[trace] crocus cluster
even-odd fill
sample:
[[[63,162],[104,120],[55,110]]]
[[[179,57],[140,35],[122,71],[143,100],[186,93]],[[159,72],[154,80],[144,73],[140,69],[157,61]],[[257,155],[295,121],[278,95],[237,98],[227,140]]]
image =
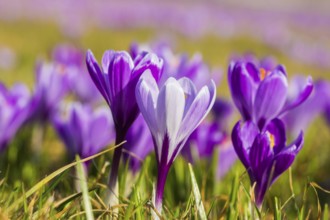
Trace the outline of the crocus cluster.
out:
[[[284,67],[280,65],[272,69],[266,69],[251,62],[243,60],[240,60],[231,62],[228,72],[228,78],[231,94],[235,104],[239,111],[243,119],[236,124],[232,133],[232,141],[236,152],[239,158],[247,170],[251,183],[254,187],[255,201],[257,206],[261,206],[267,190],[282,173],[291,166],[296,156],[301,149],[303,144],[303,136],[302,131],[292,144],[286,146],[286,131],[283,123],[278,117],[289,112],[303,103],[311,94],[313,86],[310,76],[293,97],[288,94],[288,88],[287,75]]]
[[[115,51],[109,50],[104,53],[102,60],[102,69],[98,64],[94,56],[91,51],[87,51],[86,61],[89,73],[96,86],[106,101],[110,108],[112,113],[116,134],[116,144],[119,144],[124,141],[128,130],[140,113],[135,97],[135,88],[142,73],[148,70],[157,81],[160,77],[163,62],[154,53],[140,52],[134,59],[125,51]],[[108,184],[109,196],[113,196],[116,190],[118,170],[123,146],[120,146],[115,149]]]

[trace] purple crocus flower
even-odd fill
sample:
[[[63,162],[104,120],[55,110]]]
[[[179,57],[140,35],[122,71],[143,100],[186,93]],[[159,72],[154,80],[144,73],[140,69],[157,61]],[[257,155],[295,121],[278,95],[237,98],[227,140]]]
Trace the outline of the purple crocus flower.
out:
[[[93,155],[99,152],[114,140],[115,135],[112,117],[108,109],[104,107],[100,107],[94,111],[90,106],[77,103],[70,103],[69,105],[62,109],[62,112],[58,112],[53,118],[53,124],[55,129],[67,148],[69,153],[72,158],[77,154],[82,158],[85,158]]]
[[[216,70],[211,73],[210,69],[204,62],[201,54],[195,53],[191,59],[187,54],[175,54],[169,45],[161,42],[158,42],[151,46],[145,45],[132,44],[130,49],[130,53],[134,56],[142,51],[150,51],[155,53],[164,60],[164,66],[163,73],[160,79],[158,84],[163,85],[168,78],[171,77],[178,79],[185,77],[190,78],[198,89],[199,89],[210,81],[211,77],[216,77],[216,84],[220,79],[222,73],[220,70]]]
[[[35,104],[34,108],[34,112],[32,116],[33,119],[39,121],[44,121],[49,120],[52,116],[57,110],[60,102],[68,93],[68,74],[67,69],[61,67],[61,65],[53,63],[38,63],[36,70],[36,82],[34,90],[33,99]]]
[[[101,96],[93,82],[87,73],[87,69],[84,63],[84,52],[75,47],[70,45],[64,44],[60,44],[53,49],[52,54],[52,60],[56,63],[61,64],[62,68],[67,70],[68,78],[68,86],[70,90],[81,102],[86,103],[96,103],[101,100]]]
[[[192,163],[199,159],[204,158],[211,158],[215,150],[217,149],[219,154],[217,172],[217,179],[222,178],[228,171],[234,163],[236,161],[237,157],[228,135],[222,130],[217,122],[212,122],[210,123],[206,122],[202,122],[190,136],[187,141],[182,151],[182,155],[186,158]]]
[[[19,129],[27,119],[31,113],[31,100],[30,93],[28,89],[25,85],[21,84],[16,84],[9,90],[0,82],[0,152],[4,150]]]
[[[117,145],[124,141],[128,130],[135,120],[140,112],[135,97],[135,91],[136,85],[142,73],[146,71],[150,72],[157,81],[160,77],[163,62],[154,54],[145,52],[141,53],[133,60],[127,52],[123,51],[116,52],[116,51],[109,50],[104,53],[102,60],[102,70],[100,67],[91,51],[89,50],[86,57],[87,68],[94,83],[108,104],[111,110],[114,122],[116,133],[116,145]],[[122,146],[115,149],[108,184],[109,192],[108,190],[109,203],[112,203],[110,198],[115,193],[115,189],[117,182],[118,169],[122,150]]]
[[[235,150],[239,158],[247,170],[251,182],[251,186],[255,184],[254,188],[255,200],[257,206],[261,207],[267,189],[271,186],[282,173],[290,167],[299,151],[300,151],[303,145],[303,135],[302,131],[295,141],[288,146],[286,146],[286,138],[284,125],[282,121],[278,119],[274,119],[268,123],[264,131],[260,132],[257,126],[251,121],[239,121],[233,129],[232,136],[232,142]]]
[[[228,127],[228,123],[232,115],[233,111],[232,105],[227,101],[223,99],[216,99],[211,112],[213,117],[213,121],[209,122],[204,122],[200,124],[198,128],[191,134],[182,151],[183,156],[188,159],[192,163],[201,158],[211,158],[215,150],[219,152],[217,174],[217,179],[222,178],[228,171],[235,162],[237,158],[236,154],[229,138],[226,131]]]
[[[153,150],[153,146],[152,137],[147,125],[142,115],[140,114],[128,131],[128,132],[126,136],[126,141],[127,141],[124,146],[125,153],[124,156],[125,160],[129,160],[129,164],[131,169],[134,173],[138,171],[143,161],[149,153]]]
[[[301,130],[305,130],[313,120],[323,112],[329,102],[330,98],[330,85],[327,81],[319,80],[314,83],[314,88],[312,93],[305,102],[296,108],[284,115],[282,119],[291,135],[297,135]],[[303,88],[305,81],[302,76],[295,76],[292,81],[292,87],[290,87],[292,91],[289,91],[289,94],[292,94],[292,96],[296,96]]]
[[[226,135],[221,129],[220,131],[219,125],[215,122],[209,123],[211,122],[204,122],[200,124],[190,136],[187,141],[182,151],[182,153],[190,162],[194,162],[196,160],[194,159],[204,158],[208,158],[212,157],[212,155],[216,146],[218,145],[225,139]],[[194,153],[198,153],[195,156]]]
[[[202,87],[198,94],[196,88],[191,80],[187,78],[182,78],[178,80],[173,78],[169,78],[160,89],[150,72],[146,72],[139,81],[136,88],[136,99],[142,114],[152,134],[158,167],[158,176],[154,203],[157,210],[161,213],[164,188],[168,172],[173,162],[182,149],[189,136],[205,117],[212,107],[214,103],[216,94],[216,88],[213,81],[207,86]]]
[[[306,100],[313,90],[313,86],[311,77],[308,77],[303,88],[299,94],[292,99],[288,99],[288,88],[287,75],[284,67],[280,65],[271,71],[267,71],[262,68],[258,69],[253,63],[247,62],[234,61],[230,63],[228,71],[228,80],[231,93],[234,103],[240,112],[245,121],[252,120],[259,128],[261,130],[266,126],[269,121],[298,106]]]

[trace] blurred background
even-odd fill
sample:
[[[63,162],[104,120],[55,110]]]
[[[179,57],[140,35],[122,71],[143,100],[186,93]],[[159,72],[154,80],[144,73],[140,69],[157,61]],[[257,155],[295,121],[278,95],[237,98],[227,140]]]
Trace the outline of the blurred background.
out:
[[[207,64],[212,68],[218,69],[222,74],[213,77],[222,78],[217,95],[229,98],[226,73],[230,57],[251,52],[258,57],[271,56],[286,66],[290,79],[294,74],[312,75],[314,79],[330,79],[330,0],[317,0],[241,1],[237,0],[211,1],[188,0],[176,1],[144,0],[140,1],[134,0],[58,0],[54,1],[36,0],[0,0],[0,80],[10,87],[16,82],[22,82],[32,88],[35,81],[35,69],[37,60],[50,59],[53,49],[59,44],[70,44],[85,51],[91,49],[99,61],[105,49],[128,50],[131,43],[148,44],[163,42],[170,45],[176,53],[187,53],[190,57],[195,53],[200,53]],[[305,146],[293,168],[297,193],[302,195],[305,182],[309,179],[329,189],[330,185],[329,169],[330,141],[329,129],[323,118],[319,117],[306,132]],[[53,132],[48,132],[44,142],[43,157],[38,168],[34,162],[19,160],[22,156],[18,153],[20,148],[10,148],[2,158],[4,168],[9,164],[16,164],[11,169],[17,171],[11,180],[23,180],[29,186],[33,185],[40,177],[65,164],[65,159],[57,155],[63,155],[65,148]],[[32,133],[26,127],[12,145],[25,145]],[[273,188],[271,195],[278,195],[282,188],[288,184],[288,173],[283,176]],[[222,190],[228,194],[229,190],[228,186],[231,180],[232,175],[222,183]],[[326,194],[320,193],[320,202],[330,202]],[[315,196],[311,194],[311,203],[315,205]],[[239,171],[243,172],[242,166],[237,164]],[[289,195],[289,189],[283,190]],[[283,203],[289,196],[282,199]],[[199,176],[203,174],[202,169]]]

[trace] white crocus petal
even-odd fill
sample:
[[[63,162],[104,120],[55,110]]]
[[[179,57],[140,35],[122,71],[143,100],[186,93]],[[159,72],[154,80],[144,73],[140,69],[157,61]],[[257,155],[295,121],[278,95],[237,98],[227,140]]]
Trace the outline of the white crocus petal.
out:
[[[111,50],[106,50],[108,51],[105,51],[102,57],[102,63],[101,61],[102,67],[102,69],[104,73],[108,73],[109,66],[113,59],[115,54],[115,51]]]
[[[185,106],[184,115],[185,115],[187,111],[190,107],[195,98],[197,93],[196,88],[192,81],[188,78],[186,77],[182,77],[184,78],[181,78],[177,81],[179,82],[181,86],[184,91],[186,100],[185,101]]]
[[[155,109],[156,105],[156,101],[159,91],[158,93],[158,88],[156,83],[152,76],[147,73],[144,77],[140,78],[140,79],[136,87],[136,100],[140,110],[149,128],[153,134],[158,129],[156,115],[156,111]]]
[[[179,133],[178,141],[180,142],[191,134],[206,116],[207,114],[211,109],[215,101],[216,93],[216,87],[214,81],[212,80],[209,86],[204,86],[199,92],[185,115],[180,128]]]
[[[177,135],[183,116],[185,104],[185,95],[183,90],[177,80],[173,78],[169,78],[164,85],[161,90],[159,94],[157,105],[157,117],[159,121],[159,126],[160,132],[164,132],[162,137],[168,136],[169,140],[169,147],[168,151],[167,160],[171,157],[174,151],[177,146]]]

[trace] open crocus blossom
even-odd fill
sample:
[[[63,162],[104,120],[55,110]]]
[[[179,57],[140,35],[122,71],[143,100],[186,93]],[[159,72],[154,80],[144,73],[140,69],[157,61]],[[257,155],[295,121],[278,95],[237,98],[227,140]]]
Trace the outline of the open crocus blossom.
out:
[[[0,82],[0,152],[5,149],[8,144],[19,129],[27,119],[31,112],[32,103],[29,91],[25,85],[21,84],[16,84],[9,90]]]
[[[287,75],[284,67],[280,65],[270,71],[262,68],[258,69],[255,65],[249,62],[234,61],[230,63],[228,71],[228,78],[231,95],[235,104],[245,121],[252,120],[259,128],[261,130],[266,126],[268,122],[277,117],[298,106],[306,100],[313,90],[313,86],[311,77],[308,77],[302,90],[294,97],[289,99],[288,94],[288,86]]]
[[[215,83],[211,80],[210,84],[201,88],[198,94],[194,85],[190,79],[184,78],[177,80],[173,78],[169,78],[159,90],[157,83],[148,70],[141,78],[136,88],[136,99],[141,112],[152,134],[158,167],[158,177],[154,201],[156,209],[161,213],[162,205],[162,201],[164,188],[168,172],[174,160],[180,152],[189,136],[196,128],[206,116],[211,109],[215,101],[216,91]]]
[[[145,52],[143,52],[137,55],[134,60],[131,57],[126,51],[118,51],[109,50],[104,53],[102,60],[102,67],[101,69],[92,53],[89,49],[86,58],[87,68],[94,83],[108,104],[111,110],[114,122],[116,133],[116,145],[117,145],[124,141],[128,130],[140,113],[135,97],[135,89],[139,79],[143,72],[148,70],[157,81],[160,77],[163,61],[154,54]],[[111,198],[111,197],[116,196],[116,188],[118,171],[122,150],[122,146],[120,146],[115,149],[108,184],[108,204],[112,203]]]
[[[76,103],[70,103],[70,105],[63,107],[62,112],[57,113],[53,118],[53,124],[55,129],[67,148],[69,153],[72,158],[77,154],[82,158],[85,158],[96,154],[113,141],[115,135],[112,117],[108,109],[104,107],[100,107],[94,111],[89,106]]]
[[[235,150],[240,160],[247,170],[250,178],[251,184],[254,188],[255,201],[257,206],[261,207],[265,194],[267,190],[283,172],[289,168],[293,162],[296,156],[303,146],[303,133],[301,132],[294,142],[287,146],[286,145],[286,138],[284,125],[282,121],[278,119],[274,119],[269,122],[264,131],[260,132],[257,126],[251,121],[239,121],[233,129],[232,136],[232,142]]]

